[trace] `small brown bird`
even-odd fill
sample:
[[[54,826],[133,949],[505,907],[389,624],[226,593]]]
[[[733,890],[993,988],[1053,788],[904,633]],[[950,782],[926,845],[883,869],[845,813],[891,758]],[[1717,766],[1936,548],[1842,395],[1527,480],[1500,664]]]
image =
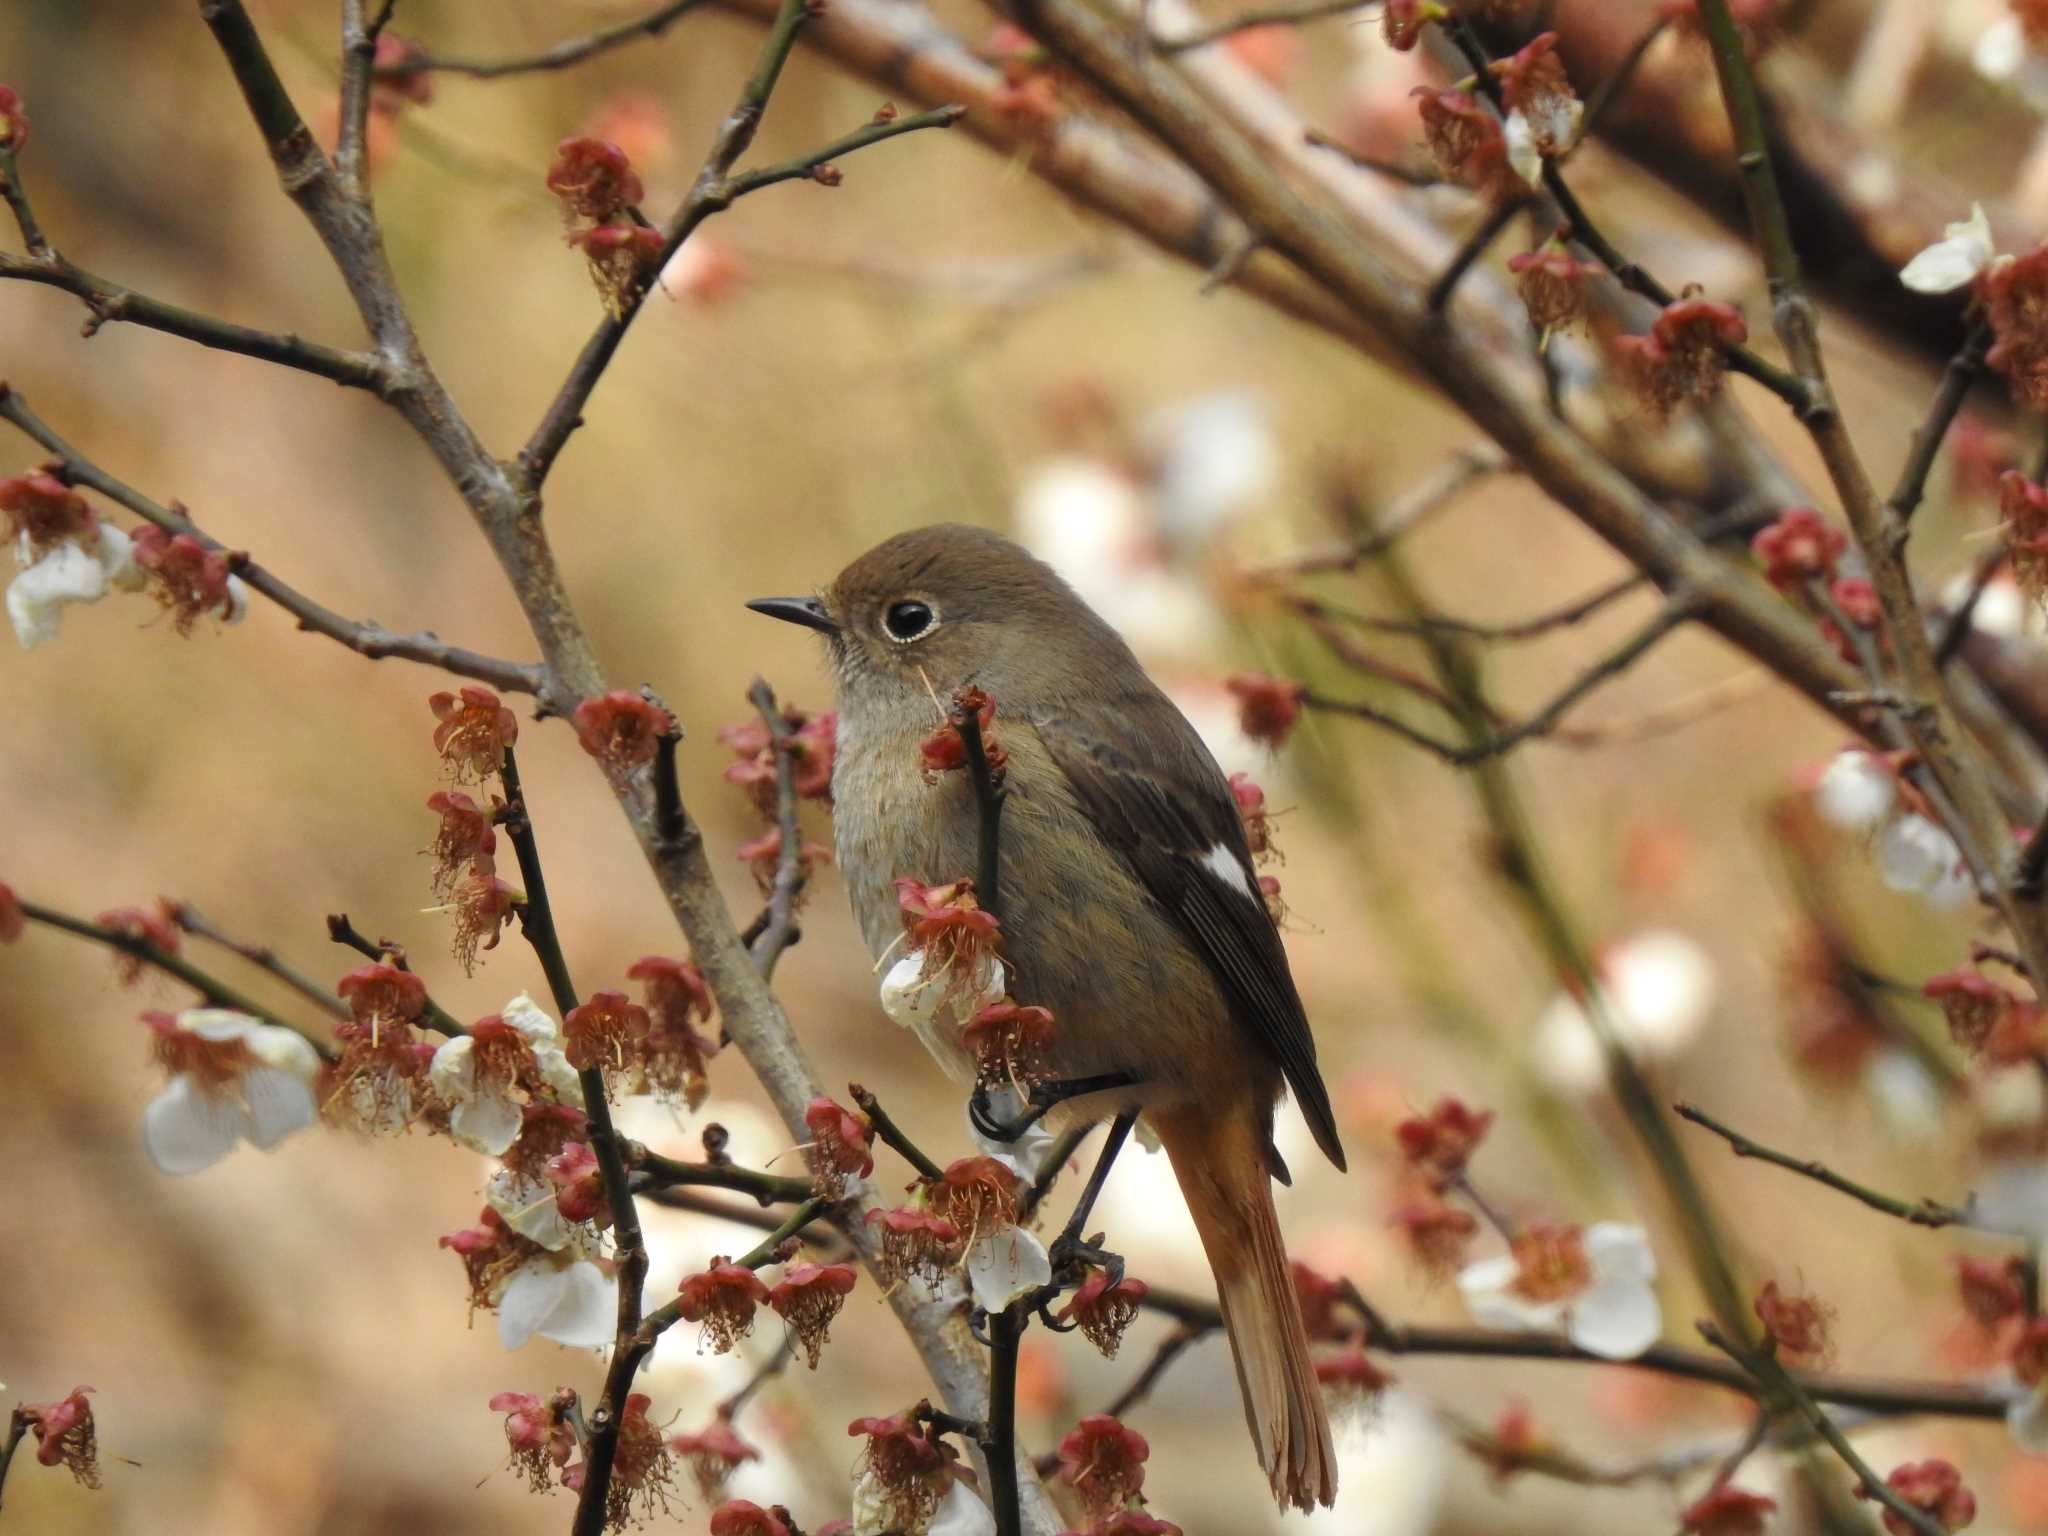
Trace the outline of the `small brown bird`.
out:
[[[1052,1069],[1062,1078],[1121,1081],[1060,1107],[1070,1119],[1140,1112],[1168,1154],[1214,1272],[1255,1449],[1278,1500],[1304,1508],[1332,1502],[1337,1484],[1331,1435],[1268,1182],[1289,1177],[1271,1138],[1277,1098],[1289,1086],[1320,1148],[1341,1169],[1345,1163],[1309,1029],[1277,931],[1256,883],[1246,837],[1227,780],[1189,723],[1145,674],[1127,646],[1052,570],[1006,539],[969,526],[938,525],[896,536],[850,564],[821,598],[765,598],[748,606],[824,633],[836,678],[839,721],[833,796],[838,860],[866,943],[878,959],[899,942],[903,926],[892,880],[949,881],[975,871],[979,821],[973,786],[964,772],[925,782],[918,746],[943,720],[936,702],[972,685],[995,701],[994,736],[1007,756],[1001,835],[1002,952],[1013,997],[1055,1014]]]

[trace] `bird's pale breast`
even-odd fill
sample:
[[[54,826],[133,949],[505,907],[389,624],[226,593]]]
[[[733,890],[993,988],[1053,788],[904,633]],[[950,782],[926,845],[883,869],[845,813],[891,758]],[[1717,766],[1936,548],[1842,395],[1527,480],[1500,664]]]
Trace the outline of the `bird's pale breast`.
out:
[[[1210,970],[1170,922],[1122,859],[1101,843],[1033,726],[1014,718],[999,730],[1008,763],[1002,819],[999,903],[1012,992],[1018,1001],[1048,1007],[1056,1018],[1055,1071],[1068,1078],[1130,1069],[1152,1081],[1147,1100],[1277,1092],[1277,1072],[1250,1051]],[[876,959],[897,942],[903,930],[893,880],[906,875],[934,884],[974,873],[979,827],[971,783],[963,769],[927,785],[919,768],[918,735],[851,731],[842,726],[834,779],[836,854],[866,945]],[[1271,1082],[1247,1082],[1246,1070]]]

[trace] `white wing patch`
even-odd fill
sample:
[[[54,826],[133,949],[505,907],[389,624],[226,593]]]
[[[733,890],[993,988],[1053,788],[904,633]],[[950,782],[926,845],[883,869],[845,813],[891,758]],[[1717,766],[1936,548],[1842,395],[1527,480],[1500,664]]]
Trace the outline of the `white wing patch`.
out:
[[[1253,902],[1262,904],[1259,896],[1243,866],[1228,845],[1219,843],[1202,855],[1198,862],[1220,881]]]

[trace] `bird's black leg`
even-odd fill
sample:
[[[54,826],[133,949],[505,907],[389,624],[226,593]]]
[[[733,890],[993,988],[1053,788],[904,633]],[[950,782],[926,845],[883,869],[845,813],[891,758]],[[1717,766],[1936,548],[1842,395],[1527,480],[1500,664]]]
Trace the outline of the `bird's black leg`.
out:
[[[1140,1081],[1129,1073],[1115,1072],[1088,1077],[1048,1081],[1034,1085],[1029,1093],[1029,1111],[1013,1120],[997,1119],[985,1084],[978,1084],[970,1098],[969,1115],[975,1131],[989,1140],[1006,1143],[1016,1141],[1062,1102],[1094,1093],[1135,1086]]]
[[[1066,1225],[1048,1251],[1055,1277],[1076,1264],[1094,1265],[1106,1270],[1112,1288],[1122,1280],[1124,1267],[1123,1258],[1104,1249],[1096,1242],[1083,1241],[1082,1233],[1114,1163],[1139,1115],[1135,1109],[1126,1109],[1115,1117],[1094,1169]]]

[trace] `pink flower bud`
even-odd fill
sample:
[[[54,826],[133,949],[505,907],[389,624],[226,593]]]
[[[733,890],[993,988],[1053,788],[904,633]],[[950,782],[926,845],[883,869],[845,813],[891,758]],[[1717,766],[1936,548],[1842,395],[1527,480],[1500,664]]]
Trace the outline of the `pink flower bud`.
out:
[[[1276,750],[1283,745],[1298,721],[1307,691],[1302,684],[1257,673],[1242,673],[1226,678],[1225,687],[1239,702],[1240,728],[1246,737]]]
[[[15,154],[25,147],[29,137],[30,121],[19,93],[12,87],[0,85],[0,153]]]
[[[546,188],[562,201],[567,218],[595,223],[607,221],[644,199],[644,190],[625,153],[617,144],[593,137],[575,137],[561,141],[546,175]]]
[[[672,715],[637,692],[615,689],[599,698],[585,700],[577,705],[571,717],[581,746],[615,778],[623,778],[654,760],[661,738],[676,730]]]

